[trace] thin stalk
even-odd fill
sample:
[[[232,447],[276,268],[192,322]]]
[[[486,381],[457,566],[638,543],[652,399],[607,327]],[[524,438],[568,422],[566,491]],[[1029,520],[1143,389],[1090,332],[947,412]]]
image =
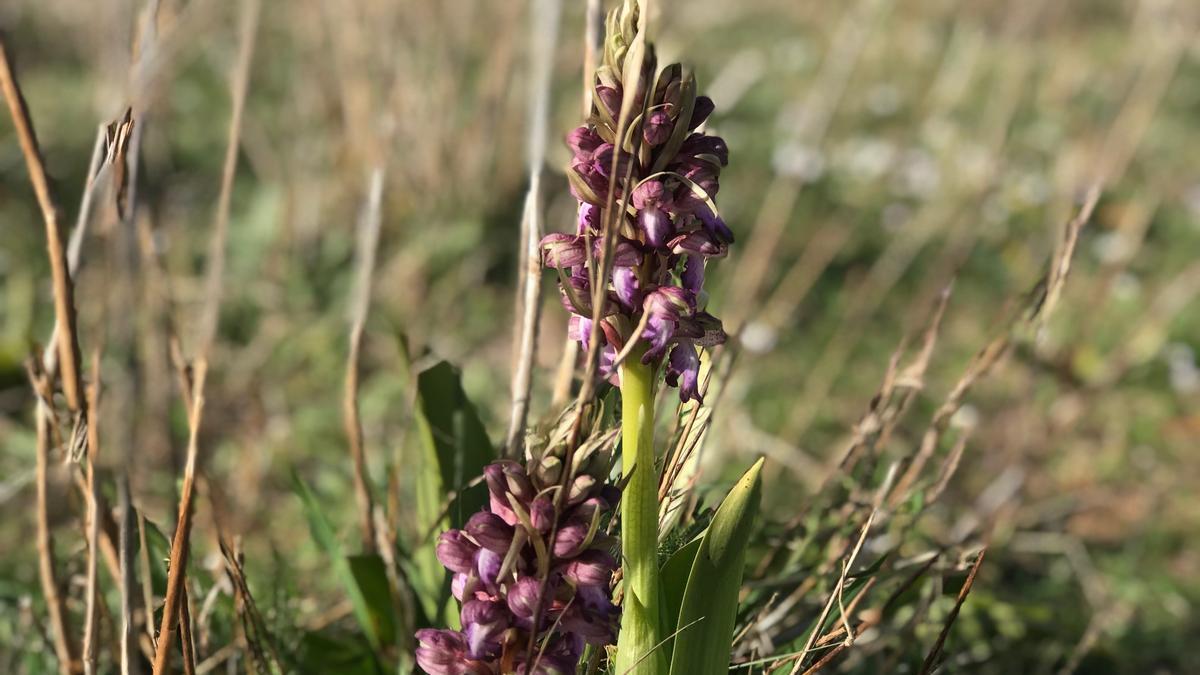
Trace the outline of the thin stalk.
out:
[[[66,609],[55,574],[54,552],[49,515],[48,473],[52,423],[48,405],[40,397],[37,404],[37,462],[36,466],[37,506],[37,542],[39,554],[39,572],[52,630],[54,647],[58,662],[59,672],[64,675],[82,672],[81,664],[77,657],[78,650],[74,643]]]
[[[383,168],[377,167],[371,172],[367,202],[359,224],[355,290],[352,299],[352,314],[343,398],[343,420],[353,465],[354,485],[360,513],[363,550],[369,553],[378,551],[374,515],[374,505],[366,461],[359,404],[359,364],[362,339],[370,301],[371,281],[375,264],[381,221],[381,204],[384,179]]]
[[[99,554],[98,545],[100,529],[100,512],[96,471],[99,455],[99,419],[98,408],[100,399],[99,354],[98,348],[93,354],[91,383],[87,386],[85,395],[88,413],[91,421],[87,428],[89,449],[86,468],[87,494],[87,548],[85,608],[83,646],[83,667],[86,675],[94,675],[97,671],[98,639],[97,633],[98,607],[98,562]]]
[[[654,394],[655,366],[640,362],[646,347],[639,344],[621,366],[622,420],[622,472],[627,484],[621,502],[622,560],[625,591],[617,656],[616,673],[636,675],[658,675],[665,672],[665,656],[658,647],[661,638],[658,611],[659,582],[657,561],[658,523],[657,475],[654,469]]]

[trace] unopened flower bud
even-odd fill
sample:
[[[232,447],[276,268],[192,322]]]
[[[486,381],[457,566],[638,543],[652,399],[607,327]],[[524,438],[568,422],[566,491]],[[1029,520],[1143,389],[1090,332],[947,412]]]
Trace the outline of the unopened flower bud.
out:
[[[582,501],[588,497],[598,481],[592,476],[584,474],[575,477],[570,487],[568,494],[568,502],[574,504]]]
[[[541,591],[541,581],[537,578],[525,576],[520,579],[510,587],[507,596],[507,603],[510,610],[516,616],[525,619],[532,619],[536,610]]]
[[[456,631],[427,629],[417,630],[416,635],[419,645],[414,653],[419,666],[431,675],[455,675],[468,672],[469,665],[466,653],[467,646],[464,636]]]
[[[543,487],[557,484],[561,478],[562,464],[562,459],[554,455],[547,454],[540,459],[535,470],[537,479]],[[579,330],[577,325],[574,330]]]
[[[564,576],[579,586],[599,586],[608,584],[616,565],[615,560],[609,554],[599,550],[591,549],[583,553],[578,557],[565,565],[563,569]]]
[[[622,97],[620,92],[614,88],[601,85],[596,88],[595,93],[600,105],[603,105],[605,109],[614,120],[618,118],[620,110]]]
[[[586,126],[580,126],[575,129],[568,135],[567,140],[568,145],[572,150],[576,157],[581,158],[590,158],[592,154],[603,142],[603,139],[592,129]]]
[[[670,137],[672,132],[673,126],[672,120],[666,111],[662,110],[651,112],[643,126],[643,137],[646,143],[652,147],[658,146],[666,142]]]
[[[562,623],[566,629],[582,637],[589,644],[602,646],[609,643],[613,638],[614,633],[613,622],[606,617],[598,616],[585,610],[581,607],[572,606],[563,614]]]
[[[450,530],[441,534],[435,550],[436,556],[443,565],[454,572],[467,573],[474,569],[475,555],[478,550],[478,546],[467,538],[461,530]]]
[[[697,254],[707,257],[720,257],[725,255],[728,249],[727,245],[719,240],[706,230],[701,229],[685,233],[677,236],[668,243],[668,247],[674,254]]]
[[[579,522],[572,522],[560,528],[556,534],[553,546],[553,555],[558,558],[570,558],[581,552],[589,544],[588,537],[589,528],[587,523]]]
[[[705,274],[705,265],[703,257],[697,254],[688,254],[681,277],[684,288],[698,295],[703,289]]]
[[[531,502],[530,509],[530,520],[535,529],[542,533],[548,533],[554,524],[557,516],[556,510],[551,500],[545,497],[538,497]]]
[[[540,243],[544,266],[560,269],[574,267],[583,264],[587,258],[583,237],[561,233],[553,233],[546,235]]]
[[[509,525],[499,516],[490,512],[484,511],[475,514],[469,519],[465,527],[468,534],[483,547],[491,551],[503,554],[507,552],[511,546],[514,532],[513,527]]]

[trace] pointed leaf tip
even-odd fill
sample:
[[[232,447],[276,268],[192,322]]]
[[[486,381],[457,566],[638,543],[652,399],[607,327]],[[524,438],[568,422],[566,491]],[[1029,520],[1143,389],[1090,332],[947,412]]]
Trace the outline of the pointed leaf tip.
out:
[[[714,566],[722,566],[729,551],[739,551],[744,549],[748,541],[753,518],[758,510],[761,499],[761,471],[764,461],[761,457],[736,483],[718,509],[710,528],[707,553]]]

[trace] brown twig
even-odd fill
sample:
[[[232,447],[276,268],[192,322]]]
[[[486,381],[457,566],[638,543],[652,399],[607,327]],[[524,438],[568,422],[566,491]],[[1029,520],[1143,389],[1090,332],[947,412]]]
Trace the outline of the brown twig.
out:
[[[180,647],[182,658],[184,675],[195,675],[195,649],[190,604],[190,596],[186,588],[186,581],[181,589],[180,617],[179,621]]]
[[[37,492],[37,541],[39,557],[39,571],[43,592],[47,606],[55,650],[59,663],[59,672],[63,675],[71,675],[80,671],[76,648],[73,642],[71,629],[55,575],[53,541],[50,531],[48,499],[48,473],[52,423],[46,402],[39,397],[36,414],[37,444],[36,486]]]
[[[955,605],[948,616],[932,650],[928,653],[919,675],[926,675],[931,672],[942,650],[951,629],[974,583],[988,548],[984,546],[980,551],[968,574],[967,578],[956,599]]]
[[[377,540],[373,515],[374,505],[365,457],[362,428],[358,402],[359,384],[359,358],[363,332],[370,301],[371,286],[381,223],[381,208],[384,174],[380,167],[371,172],[368,195],[359,228],[355,286],[352,298],[352,311],[343,400],[343,420],[353,465],[355,491],[360,513],[360,525],[364,552],[377,552]]]
[[[189,542],[192,523],[192,506],[198,450],[198,435],[203,405],[203,391],[207,368],[206,361],[200,360],[194,366],[192,401],[189,416],[190,430],[177,524],[172,542],[166,591],[163,607],[162,623],[160,628],[153,666],[153,675],[161,675],[167,672],[173,629],[181,616],[180,605],[183,598],[185,573],[189,554]]]
[[[50,261],[54,290],[56,320],[66,336],[66,340],[58,339],[47,347],[58,349],[62,379],[62,387],[70,411],[84,416],[82,394],[82,376],[80,372],[80,355],[72,284],[58,220],[58,210],[51,195],[47,175],[37,139],[25,100],[12,70],[5,41],[0,36],[0,88],[4,92],[38,203],[42,213],[47,239],[47,250]]]
[[[69,409],[77,415],[76,430],[86,427],[86,412],[83,408],[79,352],[72,284],[58,220],[58,211],[51,196],[48,179],[29,111],[10,63],[6,42],[0,36],[0,88],[5,96],[44,222],[54,290],[56,320],[66,338],[58,337],[48,348],[57,349],[62,375],[62,387]],[[63,601],[59,592],[54,570],[53,543],[48,518],[48,469],[51,440],[56,432],[52,419],[51,402],[44,396],[39,396],[36,414],[37,436],[37,504],[39,571],[54,633],[55,649],[61,673],[77,673],[81,665],[77,659],[78,650],[73,642]],[[48,389],[52,383],[46,380],[43,385]]]
[[[97,577],[98,571],[100,516],[96,475],[99,455],[99,438],[98,409],[100,398],[99,348],[92,354],[92,377],[86,393],[87,410],[91,422],[87,427],[89,452],[86,471],[87,491],[87,560],[86,564],[85,619],[83,642],[83,667],[86,675],[93,675],[96,671],[98,643],[97,635],[98,599]]]

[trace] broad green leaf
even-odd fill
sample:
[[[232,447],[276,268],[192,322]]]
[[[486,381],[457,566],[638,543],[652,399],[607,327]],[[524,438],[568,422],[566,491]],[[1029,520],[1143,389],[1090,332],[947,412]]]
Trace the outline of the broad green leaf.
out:
[[[294,490],[301,500],[311,533],[318,545],[329,559],[333,574],[340,583],[350,602],[354,616],[363,630],[371,647],[377,651],[393,641],[394,633],[384,633],[382,625],[375,620],[371,602],[367,598],[364,588],[359,583],[350,560],[343,551],[335,531],[314,494],[294,470],[292,476]]]
[[[483,468],[495,458],[495,453],[476,411],[463,390],[459,373],[448,363],[443,360],[418,374],[415,412],[420,448],[415,468],[417,530],[421,538],[414,547],[415,561],[419,574],[414,580],[424,614],[437,624],[454,626],[457,620],[449,594],[450,576],[437,560],[434,552],[438,534],[448,528],[462,526],[468,517],[486,506],[487,488],[482,484],[467,488],[467,484],[482,475]]]
[[[384,561],[379,555],[371,554],[352,555],[348,559],[353,576],[366,601],[372,624],[378,627],[378,634],[384,637],[385,642],[394,642],[397,630],[393,609],[393,602],[390,585]]]
[[[670,654],[673,647],[673,635],[677,629],[677,621],[694,561],[702,543],[702,536],[694,539],[671,555],[661,567],[659,576],[661,592],[661,613],[665,643],[663,647],[664,653]]]
[[[761,500],[760,473],[764,462],[760,459],[739,480],[718,509],[696,552],[676,625],[679,632],[675,639],[670,667],[670,675],[718,675],[727,671],[748,540]]]

